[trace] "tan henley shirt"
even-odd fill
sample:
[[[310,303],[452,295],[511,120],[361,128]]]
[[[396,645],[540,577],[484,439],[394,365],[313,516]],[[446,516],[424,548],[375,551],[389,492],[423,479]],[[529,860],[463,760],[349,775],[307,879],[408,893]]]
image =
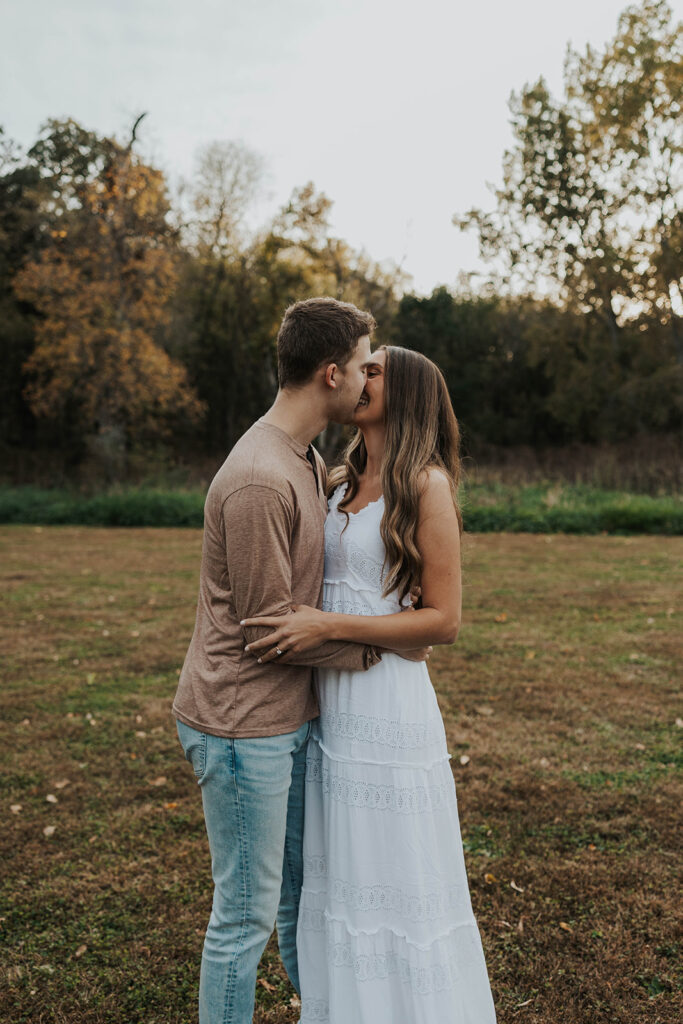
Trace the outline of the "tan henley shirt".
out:
[[[179,681],[172,712],[179,720],[201,731],[224,737],[258,737],[293,731],[319,713],[311,677],[313,665],[362,671],[381,659],[372,647],[332,641],[308,652],[283,656],[270,664],[259,665],[255,657],[244,651],[245,644],[270,632],[266,628],[242,628],[239,623],[246,617],[286,614],[294,603],[321,607],[324,561],[324,523],[327,512],[324,462],[316,451],[317,478],[307,456],[307,447],[273,425],[258,420],[238,441],[211,483],[205,503],[203,544],[196,623]]]

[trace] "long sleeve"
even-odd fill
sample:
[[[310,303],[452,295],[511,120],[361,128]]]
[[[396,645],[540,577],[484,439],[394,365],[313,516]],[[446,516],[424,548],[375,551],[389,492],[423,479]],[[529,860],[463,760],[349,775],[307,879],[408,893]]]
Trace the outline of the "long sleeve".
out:
[[[223,503],[222,514],[227,566],[231,591],[238,619],[259,616],[275,616],[288,614],[294,602],[290,549],[294,516],[294,511],[288,500],[276,489],[258,484],[249,484],[233,492]],[[346,642],[330,641],[314,649],[290,655],[285,654],[278,659],[278,663],[314,667],[326,667],[356,671],[367,669],[381,659],[374,647]],[[271,630],[262,626],[242,629],[246,644],[267,635]]]

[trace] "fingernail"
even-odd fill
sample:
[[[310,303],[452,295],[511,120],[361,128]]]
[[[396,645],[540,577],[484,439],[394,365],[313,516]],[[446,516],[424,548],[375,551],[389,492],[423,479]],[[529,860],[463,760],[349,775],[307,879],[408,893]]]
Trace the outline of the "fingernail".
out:
[[[258,660],[257,658],[257,663],[260,664],[262,663],[262,659],[260,657]]]
[[[250,649],[249,645],[246,645],[244,649],[245,651],[249,651]]]
[[[240,620],[240,625],[245,625],[243,624],[247,621],[245,620]]]

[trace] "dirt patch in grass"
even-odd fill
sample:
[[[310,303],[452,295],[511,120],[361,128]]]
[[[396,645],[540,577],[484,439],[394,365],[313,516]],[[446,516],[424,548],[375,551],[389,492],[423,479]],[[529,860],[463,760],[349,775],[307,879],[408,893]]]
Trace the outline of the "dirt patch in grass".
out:
[[[489,534],[466,538],[463,625],[456,646],[437,650],[429,664],[448,732],[473,901],[485,947],[500,1022],[525,1021],[535,1024],[668,1024],[681,1014],[680,934],[676,929],[676,827],[680,796],[681,711],[674,672],[680,653],[681,538],[583,537]],[[209,859],[198,792],[175,735],[170,706],[194,620],[201,534],[186,530],[5,527],[0,530],[3,765],[0,838],[3,947],[0,1011],[2,1021],[109,1024],[185,1024],[196,1019],[196,995],[202,940],[211,902]],[[287,1024],[299,1016],[273,940],[260,964],[256,1024]]]

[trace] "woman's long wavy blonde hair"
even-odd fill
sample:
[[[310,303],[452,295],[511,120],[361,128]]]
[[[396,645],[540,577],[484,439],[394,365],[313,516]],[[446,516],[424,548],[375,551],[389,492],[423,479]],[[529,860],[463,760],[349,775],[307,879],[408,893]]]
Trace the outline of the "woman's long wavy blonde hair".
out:
[[[458,488],[461,474],[460,431],[443,375],[436,365],[420,353],[396,346],[380,346],[386,353],[384,389],[386,440],[381,467],[381,481],[384,509],[380,530],[386,551],[384,583],[384,597],[397,589],[401,600],[421,579],[422,561],[416,542],[420,496],[425,484],[424,470],[436,466],[448,476],[461,535],[463,530],[462,516],[458,500]],[[349,485],[338,507],[343,513],[359,491],[359,477],[366,467],[367,453],[362,432],[358,429],[342,454],[342,463],[330,472],[328,484],[329,494],[344,481]]]

